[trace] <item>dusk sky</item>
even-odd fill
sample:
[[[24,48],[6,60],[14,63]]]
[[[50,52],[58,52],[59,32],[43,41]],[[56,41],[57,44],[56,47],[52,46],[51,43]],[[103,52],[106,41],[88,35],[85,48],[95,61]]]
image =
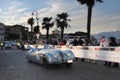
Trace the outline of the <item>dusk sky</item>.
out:
[[[77,31],[82,31],[86,32],[87,20],[87,6],[85,5],[81,5],[76,1],[78,0],[0,0],[0,22],[4,23],[6,25],[16,25],[14,24],[24,25],[28,27],[30,27],[27,23],[27,19],[31,17],[32,12],[33,12],[37,11],[39,15],[39,23],[41,31],[42,34],[46,34],[46,30],[42,30],[41,27],[41,25],[43,17],[53,17],[53,21],[56,17],[56,14],[63,13],[61,12],[66,12],[70,15],[69,17],[71,20],[71,22],[69,22],[71,26],[66,29],[65,30],[66,33],[73,33]],[[117,31],[119,30],[120,32],[120,0],[102,0],[105,2],[101,3],[96,3],[93,8],[92,20],[91,29],[91,33],[94,34],[102,32]],[[50,30],[53,30],[57,27],[55,26]]]

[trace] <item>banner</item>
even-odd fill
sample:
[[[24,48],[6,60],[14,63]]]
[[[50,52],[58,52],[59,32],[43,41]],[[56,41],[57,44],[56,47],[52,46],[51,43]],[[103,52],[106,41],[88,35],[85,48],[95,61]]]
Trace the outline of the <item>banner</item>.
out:
[[[92,59],[96,60],[100,60],[107,61],[116,62],[120,63],[120,47],[107,47],[93,46],[65,46],[67,45],[63,46],[58,45],[53,47],[56,49],[65,50],[67,49],[68,51],[68,49],[72,51],[74,53],[75,57],[80,58]],[[39,45],[38,48],[44,48],[44,45]],[[30,45],[34,47],[36,46],[34,45]],[[27,47],[27,45],[23,45],[26,47]]]
[[[72,51],[73,51],[73,52],[75,56],[75,57],[80,58],[85,58],[89,59],[100,60],[107,61],[116,62],[120,63],[120,47],[107,47],[93,46],[72,46],[68,47],[62,46],[61,48],[62,50],[69,49]]]

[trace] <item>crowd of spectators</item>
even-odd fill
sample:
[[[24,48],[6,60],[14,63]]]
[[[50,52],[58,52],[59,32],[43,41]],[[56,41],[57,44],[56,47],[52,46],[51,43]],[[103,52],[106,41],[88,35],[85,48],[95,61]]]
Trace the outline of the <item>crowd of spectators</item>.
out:
[[[95,46],[108,47],[112,47],[113,46],[114,47],[119,45],[117,43],[115,37],[109,37],[109,39],[108,39],[104,36],[103,36],[98,40],[93,36],[91,36],[89,41],[87,38],[75,37],[75,38],[71,40],[67,40],[63,39],[64,40],[59,41],[56,39],[55,38],[48,41],[47,40],[47,44],[58,45],[62,46],[65,45],[80,46]],[[111,62],[105,61],[105,64],[103,65],[108,66],[119,67],[119,63],[113,62]],[[97,61],[96,60],[88,59],[81,58],[80,60],[83,62],[86,61],[92,63],[97,64]]]
[[[55,38],[50,39],[46,41],[47,40],[41,40],[40,43],[42,45],[46,44],[57,45],[64,46],[62,45],[66,45],[70,46],[68,45],[77,46],[94,46],[109,47],[114,47],[119,45],[117,43],[115,37],[109,37],[108,39],[104,36],[103,36],[98,40],[93,36],[91,36],[89,40],[87,38],[75,37],[74,39],[68,40],[70,39],[65,39],[59,40]],[[106,60],[104,66],[108,66],[119,67],[119,63],[107,61]],[[88,59],[81,58],[80,60],[83,61],[85,61],[96,64],[98,62],[96,60]],[[1,50],[3,47],[4,46],[2,42],[0,44]],[[21,44],[21,49],[24,49],[24,46],[23,45],[25,44]],[[16,43],[16,45],[20,45],[20,43]]]

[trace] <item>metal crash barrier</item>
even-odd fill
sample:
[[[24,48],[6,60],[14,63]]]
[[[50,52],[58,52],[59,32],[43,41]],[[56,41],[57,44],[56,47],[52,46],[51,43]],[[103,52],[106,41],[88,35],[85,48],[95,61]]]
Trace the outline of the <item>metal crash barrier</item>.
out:
[[[65,46],[61,46],[60,49],[64,49],[62,50],[67,49],[68,49],[72,50],[76,58],[85,58],[89,59],[100,60],[107,61],[116,62],[120,63],[120,47],[107,47],[93,46],[71,46],[67,47]]]

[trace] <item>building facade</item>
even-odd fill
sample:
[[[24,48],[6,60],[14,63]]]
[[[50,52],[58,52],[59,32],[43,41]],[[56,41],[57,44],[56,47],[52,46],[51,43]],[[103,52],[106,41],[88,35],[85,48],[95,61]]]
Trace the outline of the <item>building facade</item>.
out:
[[[0,41],[4,41],[4,30],[5,32],[4,28],[4,24],[2,23],[0,23]]]
[[[11,26],[7,26],[3,27],[5,28],[4,35],[5,33],[4,38],[4,40],[8,41],[11,40],[21,40],[19,41],[23,40],[28,39],[28,28],[20,25],[15,25]]]

